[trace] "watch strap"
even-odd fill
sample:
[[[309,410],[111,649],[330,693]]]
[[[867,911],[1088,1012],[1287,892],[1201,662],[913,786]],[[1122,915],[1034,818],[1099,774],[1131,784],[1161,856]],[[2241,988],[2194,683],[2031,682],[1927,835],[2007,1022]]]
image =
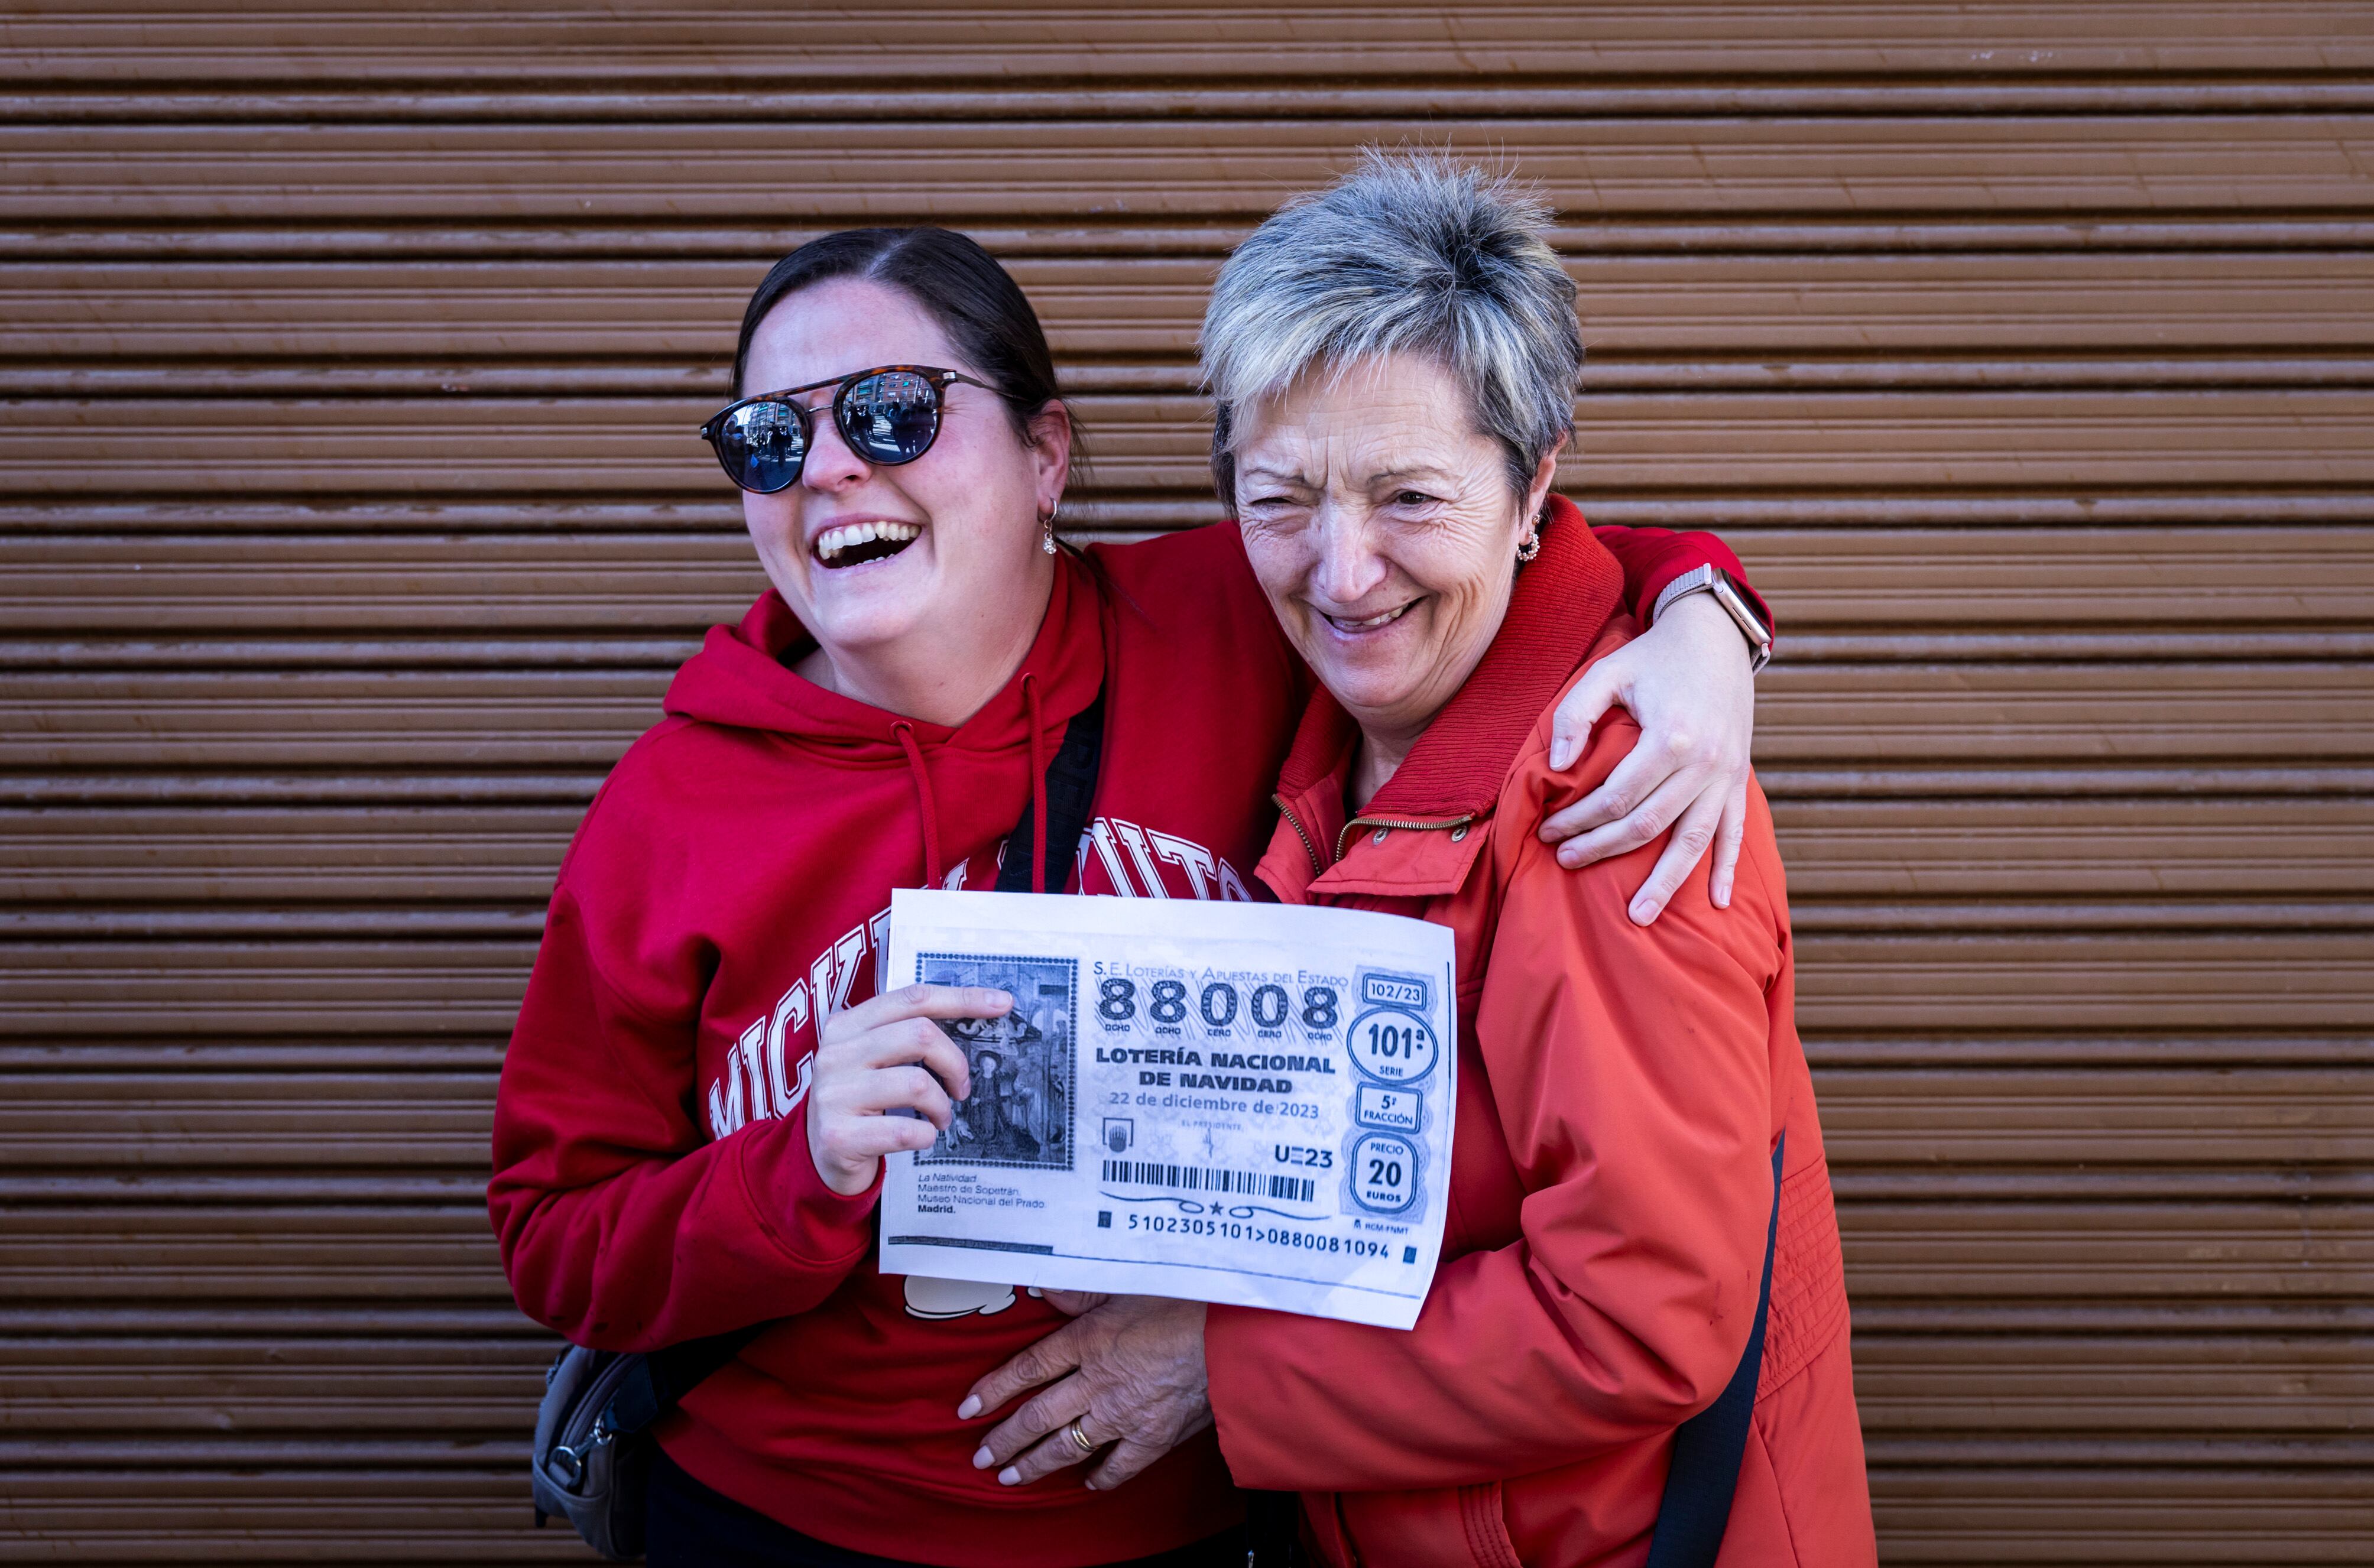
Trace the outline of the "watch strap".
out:
[[[1651,612],[1651,622],[1662,617],[1673,604],[1698,592],[1708,592],[1731,617],[1749,645],[1752,673],[1761,670],[1769,661],[1773,643],[1772,633],[1734,586],[1727,572],[1709,563],[1677,577],[1660,592]]]

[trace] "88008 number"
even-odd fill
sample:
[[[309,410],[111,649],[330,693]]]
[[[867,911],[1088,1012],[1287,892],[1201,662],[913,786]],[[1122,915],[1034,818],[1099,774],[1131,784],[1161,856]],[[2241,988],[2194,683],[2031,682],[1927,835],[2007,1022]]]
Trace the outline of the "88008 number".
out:
[[[1205,984],[1191,1004],[1189,986],[1176,979],[1162,979],[1149,986],[1146,1012],[1158,1024],[1177,1025],[1184,1022],[1192,1007],[1206,1029],[1214,1033],[1230,1033],[1241,1011],[1260,1031],[1280,1031],[1291,1017],[1297,1017],[1304,1029],[1313,1035],[1333,1032],[1340,1022],[1340,998],[1334,986],[1306,985],[1298,1010],[1286,988],[1275,983],[1261,983],[1246,999],[1231,982],[1216,981]],[[1099,980],[1098,1017],[1109,1026],[1124,1026],[1137,1019],[1140,1006],[1138,983],[1129,977],[1109,977]]]

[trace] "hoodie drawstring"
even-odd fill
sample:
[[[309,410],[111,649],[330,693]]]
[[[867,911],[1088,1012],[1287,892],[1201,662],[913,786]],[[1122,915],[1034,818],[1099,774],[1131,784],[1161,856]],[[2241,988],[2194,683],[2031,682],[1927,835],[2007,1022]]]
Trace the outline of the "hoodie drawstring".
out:
[[[1040,702],[1035,674],[1026,673],[1022,678],[1022,689],[1027,703],[1033,817],[1031,889],[1034,894],[1045,894],[1046,868],[1049,859],[1046,784],[1047,764],[1042,753],[1042,719]]]
[[[926,886],[936,888],[942,883],[944,870],[940,849],[934,799],[922,751],[914,737],[912,726],[903,720],[892,724],[892,731],[904,750],[917,793],[921,818],[925,866]]]
[[[1047,838],[1049,804],[1046,792],[1047,762],[1043,740],[1041,705],[1035,675],[1024,674],[1023,686],[1028,715],[1033,843],[1029,883],[1034,894],[1046,892]],[[904,753],[916,790],[923,846],[926,887],[941,886],[946,870],[942,857],[934,796],[922,750],[911,723],[899,720],[890,728]]]

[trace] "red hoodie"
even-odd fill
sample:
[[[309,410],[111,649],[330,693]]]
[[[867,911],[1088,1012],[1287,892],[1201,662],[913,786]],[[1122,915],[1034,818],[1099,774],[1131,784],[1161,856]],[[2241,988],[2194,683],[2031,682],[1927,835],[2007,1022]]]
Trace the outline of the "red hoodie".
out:
[[[893,887],[985,885],[1068,720],[1103,687],[1108,725],[1094,814],[1073,884],[1082,893],[1243,899],[1275,819],[1270,795],[1310,686],[1252,579],[1234,528],[1216,527],[1061,560],[1044,624],[1011,682],[955,729],[905,719],[823,690],[787,668],[808,640],[778,595],[764,596],[737,628],[716,627],[669,688],[665,719],[630,747],[598,794],[563,864],[498,1093],[489,1205],[511,1285],[524,1312],[582,1344],[640,1351],[782,1318],[661,1424],[659,1441],[705,1484],[794,1528],[851,1550],[973,1568],[1073,1568],[1165,1551],[1226,1528],[1240,1512],[1211,1433],[1186,1444],[1116,1492],[1087,1492],[1074,1472],[1008,1489],[969,1461],[990,1421],[958,1422],[954,1409],[972,1382],[1061,1324],[1052,1308],[1005,1289],[885,1277],[873,1264],[875,1192],[840,1198],[815,1173],[801,1116],[819,1017],[871,996]],[[1608,530],[1637,604],[1699,562],[1739,568],[1711,536]]]

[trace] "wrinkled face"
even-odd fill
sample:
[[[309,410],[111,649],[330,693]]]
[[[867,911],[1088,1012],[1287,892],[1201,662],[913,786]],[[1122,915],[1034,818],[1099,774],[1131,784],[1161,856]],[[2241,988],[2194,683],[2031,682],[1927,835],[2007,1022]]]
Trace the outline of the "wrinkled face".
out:
[[[1457,378],[1429,359],[1395,355],[1335,373],[1317,372],[1245,415],[1236,473],[1236,506],[1250,559],[1284,629],[1323,684],[1371,736],[1413,740],[1473,672],[1506,614],[1518,547],[1545,495],[1555,458],[1545,460],[1528,496],[1510,492],[1502,448],[1477,429]]]
[[[830,416],[831,388],[800,395],[812,413],[813,439],[799,481],[776,495],[743,494],[746,522],[768,577],[829,656],[860,658],[911,634],[1025,614],[1036,626],[1049,574],[1037,521],[1060,500],[1069,439],[1060,415],[1041,420],[1038,445],[1021,440],[995,393],[958,382],[946,389],[941,431],[924,455],[901,466],[874,466],[852,452]],[[958,355],[936,322],[904,292],[865,280],[838,279],[798,292],[776,305],[753,335],[742,393],[748,395],[895,363],[938,367],[986,377]]]

